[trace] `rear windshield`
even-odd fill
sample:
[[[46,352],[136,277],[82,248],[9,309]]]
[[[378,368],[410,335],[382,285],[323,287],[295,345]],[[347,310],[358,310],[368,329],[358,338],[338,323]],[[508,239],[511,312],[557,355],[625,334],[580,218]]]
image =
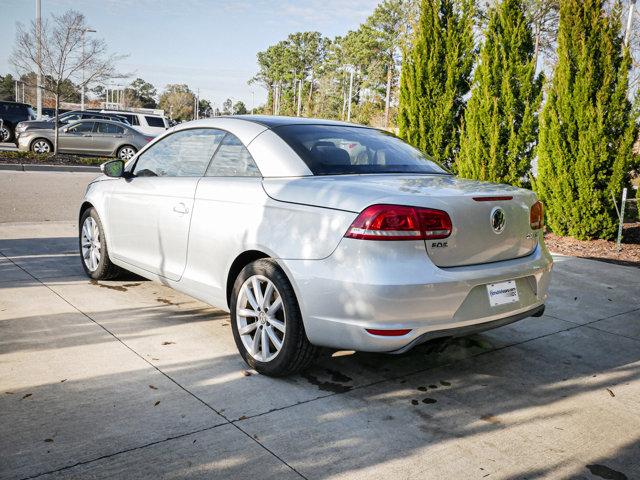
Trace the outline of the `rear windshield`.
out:
[[[386,173],[448,174],[448,172],[420,151],[412,147],[388,132],[362,127],[311,125],[289,125],[277,127],[273,129],[301,158],[315,175],[365,174]]]

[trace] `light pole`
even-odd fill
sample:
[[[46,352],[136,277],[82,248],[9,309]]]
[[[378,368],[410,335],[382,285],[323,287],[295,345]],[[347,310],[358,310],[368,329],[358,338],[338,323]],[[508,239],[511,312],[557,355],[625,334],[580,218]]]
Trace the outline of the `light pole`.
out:
[[[251,113],[252,115],[254,114],[255,104],[255,92],[252,90],[251,89],[252,101]]]
[[[85,33],[96,33],[97,31],[93,29],[87,28],[82,29],[77,29],[82,32],[82,72],[81,95],[81,110],[84,111],[85,109],[85,87],[86,89],[85,80],[85,65],[86,61],[85,54]]]
[[[41,22],[41,0],[36,0],[36,32],[37,50],[36,54],[37,68],[36,103],[37,103],[37,119],[42,120],[42,89],[41,85],[42,77],[41,59],[42,55],[41,50],[42,47],[41,32],[42,27]]]

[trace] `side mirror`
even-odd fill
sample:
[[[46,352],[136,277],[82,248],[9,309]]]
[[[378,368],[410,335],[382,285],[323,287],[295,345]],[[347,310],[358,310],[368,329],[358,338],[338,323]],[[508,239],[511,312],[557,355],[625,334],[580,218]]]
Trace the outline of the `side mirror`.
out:
[[[110,177],[119,178],[123,176],[124,172],[125,162],[119,159],[115,159],[106,162],[100,165],[100,169],[106,176]]]

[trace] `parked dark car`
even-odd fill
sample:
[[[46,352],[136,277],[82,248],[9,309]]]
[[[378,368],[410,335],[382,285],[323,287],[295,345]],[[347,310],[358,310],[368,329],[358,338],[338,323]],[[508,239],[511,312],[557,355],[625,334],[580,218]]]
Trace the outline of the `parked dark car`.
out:
[[[15,129],[18,123],[25,121],[35,120],[36,114],[30,105],[23,103],[4,101],[0,101],[0,117],[3,121],[3,125],[0,131],[0,142],[7,142],[13,139],[15,135]]]
[[[92,111],[68,111],[64,114],[60,114],[58,118],[58,126],[61,127],[80,120],[96,119],[105,120],[110,120],[129,125],[128,121],[125,117],[120,115],[108,114]],[[39,129],[54,129],[55,125],[55,121],[54,117],[49,119],[20,122],[15,128],[15,134],[23,133],[28,130]]]

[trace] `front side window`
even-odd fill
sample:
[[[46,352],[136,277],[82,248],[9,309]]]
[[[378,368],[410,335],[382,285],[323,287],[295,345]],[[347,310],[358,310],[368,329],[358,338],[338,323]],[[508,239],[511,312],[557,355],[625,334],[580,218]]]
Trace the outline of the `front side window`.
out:
[[[211,159],[226,133],[220,130],[199,128],[179,131],[164,138],[153,145],[140,155],[133,172],[137,176],[203,176]]]
[[[85,122],[80,122],[74,125],[73,125],[67,129],[67,133],[89,133],[93,131],[94,126],[94,122],[91,122],[87,121]]]
[[[160,117],[152,116],[145,116],[148,126],[153,127],[158,127],[165,128],[164,120]]]
[[[261,176],[260,172],[251,155],[239,139],[235,136],[229,133],[225,137],[217,151],[206,173],[206,176],[223,177],[257,177]]]
[[[317,125],[288,125],[274,128],[273,131],[281,137],[302,159],[314,175],[368,174],[383,173],[448,174],[446,170],[418,150],[387,132],[369,128],[345,126]]]

